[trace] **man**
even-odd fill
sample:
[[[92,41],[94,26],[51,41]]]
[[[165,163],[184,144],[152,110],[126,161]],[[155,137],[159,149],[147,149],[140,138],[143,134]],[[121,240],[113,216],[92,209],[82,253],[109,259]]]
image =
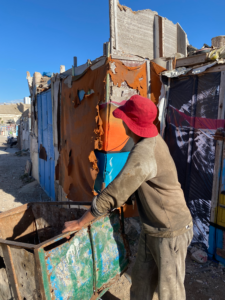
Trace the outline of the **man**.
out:
[[[187,248],[191,241],[193,236],[193,230],[192,219],[189,210],[186,205],[182,189],[178,181],[176,167],[166,144],[159,134],[156,127],[153,123],[157,115],[157,109],[151,100],[135,95],[130,98],[125,104],[114,111],[114,117],[122,119],[127,135],[131,137],[135,144],[131,151],[125,166],[115,179],[96,197],[94,198],[91,209],[79,220],[65,223],[65,228],[63,232],[78,230],[87,223],[111,210],[124,204],[131,195],[135,193],[140,217],[142,222],[142,231],[139,242],[137,259],[133,268],[132,273],[131,300],[148,300],[153,299],[154,292],[157,295],[159,300],[182,300],[186,299],[184,286],[185,270],[185,260],[187,252]]]

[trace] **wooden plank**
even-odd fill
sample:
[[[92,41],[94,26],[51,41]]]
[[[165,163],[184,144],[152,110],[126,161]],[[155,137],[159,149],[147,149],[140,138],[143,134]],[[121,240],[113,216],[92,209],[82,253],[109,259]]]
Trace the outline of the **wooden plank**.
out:
[[[18,248],[33,249],[35,248],[35,245],[33,244],[18,242],[14,241],[6,240],[0,238],[0,245],[2,244],[12,246],[14,246]]]
[[[2,248],[4,260],[6,267],[8,277],[9,285],[13,292],[15,298],[19,300],[23,300],[22,299],[20,295],[17,278],[16,277],[15,270],[13,264],[11,252],[10,246],[2,244]]]
[[[20,295],[21,299],[40,299],[41,296],[36,284],[36,271],[34,253],[31,253],[31,252],[24,249],[19,249],[14,247],[10,247],[13,265],[16,277],[17,278],[18,288]]]
[[[0,268],[0,298],[1,300],[5,300],[14,299],[12,291],[9,285],[8,279],[7,275],[6,270],[5,268]]]
[[[197,65],[203,63],[205,63],[207,61],[207,57],[208,57],[207,53],[203,53],[205,54],[201,54],[193,56],[177,59],[176,64],[176,68],[180,67],[184,67],[188,66]]]
[[[218,119],[224,119],[225,103],[225,70],[221,72],[220,89],[219,100],[219,104]],[[225,68],[225,65],[224,66]]]
[[[211,222],[216,223],[217,217],[217,210],[219,198],[219,194],[221,189],[220,182],[221,171],[225,162],[225,146],[223,142],[224,141],[218,140],[216,143],[215,163],[214,168],[213,187],[212,191],[211,208]],[[225,93],[225,72],[221,72],[220,91],[218,109],[218,119],[224,119]]]
[[[221,72],[225,71],[225,64],[221,64],[217,65],[206,70],[205,73],[217,72]]]
[[[36,279],[36,283],[39,293],[40,291],[41,296],[41,300],[46,300],[45,289],[44,291],[44,286],[42,278],[42,273],[40,260],[39,256],[38,249],[35,249],[34,252],[35,263],[36,269],[36,273],[35,275]]]
[[[214,169],[212,194],[211,203],[211,214],[210,221],[214,223],[216,223],[217,215],[217,211],[219,192],[219,184],[220,180],[219,175],[221,166],[222,158],[223,141],[216,141],[216,145],[215,160]]]

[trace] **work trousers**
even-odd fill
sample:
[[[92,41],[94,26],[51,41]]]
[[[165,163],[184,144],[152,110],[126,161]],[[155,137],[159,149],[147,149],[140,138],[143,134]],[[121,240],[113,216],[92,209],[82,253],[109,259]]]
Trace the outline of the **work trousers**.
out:
[[[193,236],[193,226],[184,233],[172,238],[153,237],[143,232],[141,233],[136,261],[132,271],[132,284],[130,294],[131,295],[130,300],[185,300],[186,296],[184,284],[185,274],[185,261],[187,253],[187,248],[191,243]]]

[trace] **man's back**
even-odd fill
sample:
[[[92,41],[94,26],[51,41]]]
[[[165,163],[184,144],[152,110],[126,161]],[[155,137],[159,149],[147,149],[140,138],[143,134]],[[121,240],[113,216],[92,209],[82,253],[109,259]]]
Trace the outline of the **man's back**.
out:
[[[173,160],[169,152],[169,150],[166,144],[159,134],[156,137],[143,139],[135,145],[133,151],[135,151],[139,157],[140,166],[148,164],[154,166],[154,170],[150,174],[146,174],[146,179],[139,188],[136,194],[139,197],[137,202],[141,219],[143,223],[143,228],[146,233],[157,236],[166,236],[171,237],[180,234],[179,232],[189,224],[192,220],[189,209],[187,207],[182,189],[178,180],[176,168]]]

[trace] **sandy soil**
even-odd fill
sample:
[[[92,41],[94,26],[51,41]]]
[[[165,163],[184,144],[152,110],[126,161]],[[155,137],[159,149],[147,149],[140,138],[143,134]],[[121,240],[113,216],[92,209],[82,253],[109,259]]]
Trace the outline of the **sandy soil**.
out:
[[[29,152],[27,156],[16,156],[15,153],[19,150],[15,148],[10,149],[8,145],[5,144],[5,137],[0,136],[0,212],[6,211],[13,208],[29,202],[38,201],[48,201],[50,200],[40,186],[36,181],[29,183],[22,181],[21,177],[24,173],[26,161],[29,159]],[[224,290],[225,284],[225,266],[221,265],[214,261],[209,261],[205,264],[201,265],[191,260],[189,253],[187,259],[185,287],[187,294],[187,300],[224,300],[225,298]],[[140,223],[139,218],[132,218],[125,221],[125,229],[129,242],[131,251],[131,255],[130,259],[131,263],[127,273],[131,275],[131,270],[134,263],[137,251],[138,239],[140,231]],[[104,300],[129,300],[130,281],[123,275],[120,279],[102,298]]]

